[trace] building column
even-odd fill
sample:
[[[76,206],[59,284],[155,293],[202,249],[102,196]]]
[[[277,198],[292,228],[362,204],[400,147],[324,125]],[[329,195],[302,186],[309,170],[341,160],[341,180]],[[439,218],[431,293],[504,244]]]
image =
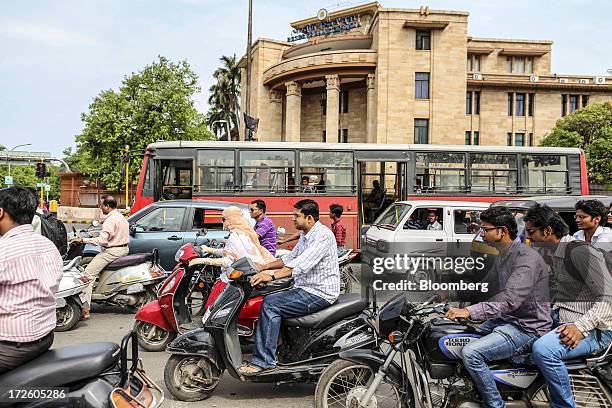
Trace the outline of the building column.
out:
[[[373,74],[368,74],[366,81],[367,104],[366,129],[366,143],[376,143],[376,105],[375,107],[376,102],[375,75]]]
[[[264,116],[270,119],[268,124],[261,120],[259,126],[262,132],[260,132],[264,138],[258,137],[258,140],[267,141],[282,141],[283,122],[282,107],[283,95],[280,91],[274,90],[270,90],[269,95],[269,112]]]
[[[285,141],[290,142],[300,142],[301,138],[301,86],[297,82],[291,81],[285,83],[287,89],[286,98],[285,134],[286,136]]]
[[[337,143],[338,141],[340,94],[340,79],[338,75],[329,75],[325,77],[326,79],[326,87],[327,91],[326,100],[326,143]]]

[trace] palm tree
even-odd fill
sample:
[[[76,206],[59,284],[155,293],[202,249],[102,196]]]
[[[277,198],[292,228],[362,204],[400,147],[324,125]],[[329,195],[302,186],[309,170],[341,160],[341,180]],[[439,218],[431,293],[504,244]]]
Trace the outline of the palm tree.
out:
[[[208,100],[210,107],[207,117],[207,123],[212,129],[215,134],[219,128],[225,131],[225,127],[220,123],[212,124],[216,121],[225,120],[230,124],[230,131],[231,135],[226,135],[229,140],[232,135],[237,135],[239,124],[239,106],[240,84],[240,70],[236,55],[229,56],[223,56],[220,58],[221,66],[214,71],[213,76],[217,82],[210,87],[210,96]]]

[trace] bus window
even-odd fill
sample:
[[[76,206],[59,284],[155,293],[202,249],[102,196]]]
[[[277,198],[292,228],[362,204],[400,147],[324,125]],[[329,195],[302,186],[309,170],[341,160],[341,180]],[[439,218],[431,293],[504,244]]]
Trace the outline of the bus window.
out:
[[[517,189],[517,155],[487,154],[475,154],[470,154],[471,178],[471,192],[508,193],[515,193]]]
[[[289,184],[289,180],[295,178],[295,152],[278,150],[274,151],[252,150],[240,150],[240,157],[241,187],[242,191],[253,191],[286,192]]]
[[[432,193],[445,192],[465,192],[465,154],[461,153],[435,152],[429,152],[427,153],[416,153],[416,179],[414,187],[416,192]]]
[[[523,192],[538,194],[552,193],[561,194],[566,193],[568,188],[567,165],[567,157],[559,155],[523,155],[521,162],[522,186]]]
[[[199,150],[197,158],[197,179],[199,184],[196,187],[196,191],[208,193],[213,192],[234,192],[234,150]]]
[[[300,154],[300,171],[302,177],[307,176],[315,189],[315,192],[320,193],[328,192],[350,194],[354,191],[353,179],[353,154],[350,152],[316,151],[302,151]]]
[[[159,163],[161,167],[162,183],[162,199],[168,200],[179,199],[190,199],[192,196],[192,161],[188,160],[160,160]]]

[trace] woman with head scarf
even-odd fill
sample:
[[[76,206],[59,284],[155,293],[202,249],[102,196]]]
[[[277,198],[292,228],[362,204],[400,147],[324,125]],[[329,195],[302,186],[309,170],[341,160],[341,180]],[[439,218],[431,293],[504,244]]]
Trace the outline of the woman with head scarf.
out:
[[[261,264],[269,263],[275,259],[266,248],[260,245],[258,237],[249,221],[238,207],[234,206],[229,206],[222,212],[223,226],[224,230],[228,230],[230,234],[225,244],[225,248],[211,248],[204,245],[201,246],[202,251],[216,256],[219,258],[198,258],[191,261],[189,266],[202,265],[221,266],[221,280],[226,283],[229,281],[229,275],[232,270],[231,265],[236,261],[244,257],[247,257],[256,263]],[[210,294],[206,305],[206,308],[211,304],[225,285],[216,285],[214,292]]]

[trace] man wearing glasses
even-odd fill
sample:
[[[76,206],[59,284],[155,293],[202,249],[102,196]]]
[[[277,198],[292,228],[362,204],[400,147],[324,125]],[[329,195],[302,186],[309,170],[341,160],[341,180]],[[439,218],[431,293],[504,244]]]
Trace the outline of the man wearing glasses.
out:
[[[463,348],[463,361],[481,395],[485,408],[504,408],[505,404],[496,386],[496,382],[488,367],[488,363],[509,358],[529,352],[536,339],[550,330],[551,324],[549,290],[548,281],[549,269],[540,255],[517,240],[517,224],[514,216],[506,207],[492,207],[480,213],[481,227],[479,233],[485,242],[498,250],[499,254],[486,280],[499,283],[499,291],[487,300],[461,309],[451,308],[445,316],[449,319],[467,318],[484,322],[479,329],[487,335],[471,342]]]
[[[256,222],[254,227],[261,245],[265,248],[274,256],[276,255],[277,240],[275,226],[271,219],[266,216],[266,205],[264,201],[260,199],[258,199],[251,202],[249,210],[251,218],[253,218]]]

